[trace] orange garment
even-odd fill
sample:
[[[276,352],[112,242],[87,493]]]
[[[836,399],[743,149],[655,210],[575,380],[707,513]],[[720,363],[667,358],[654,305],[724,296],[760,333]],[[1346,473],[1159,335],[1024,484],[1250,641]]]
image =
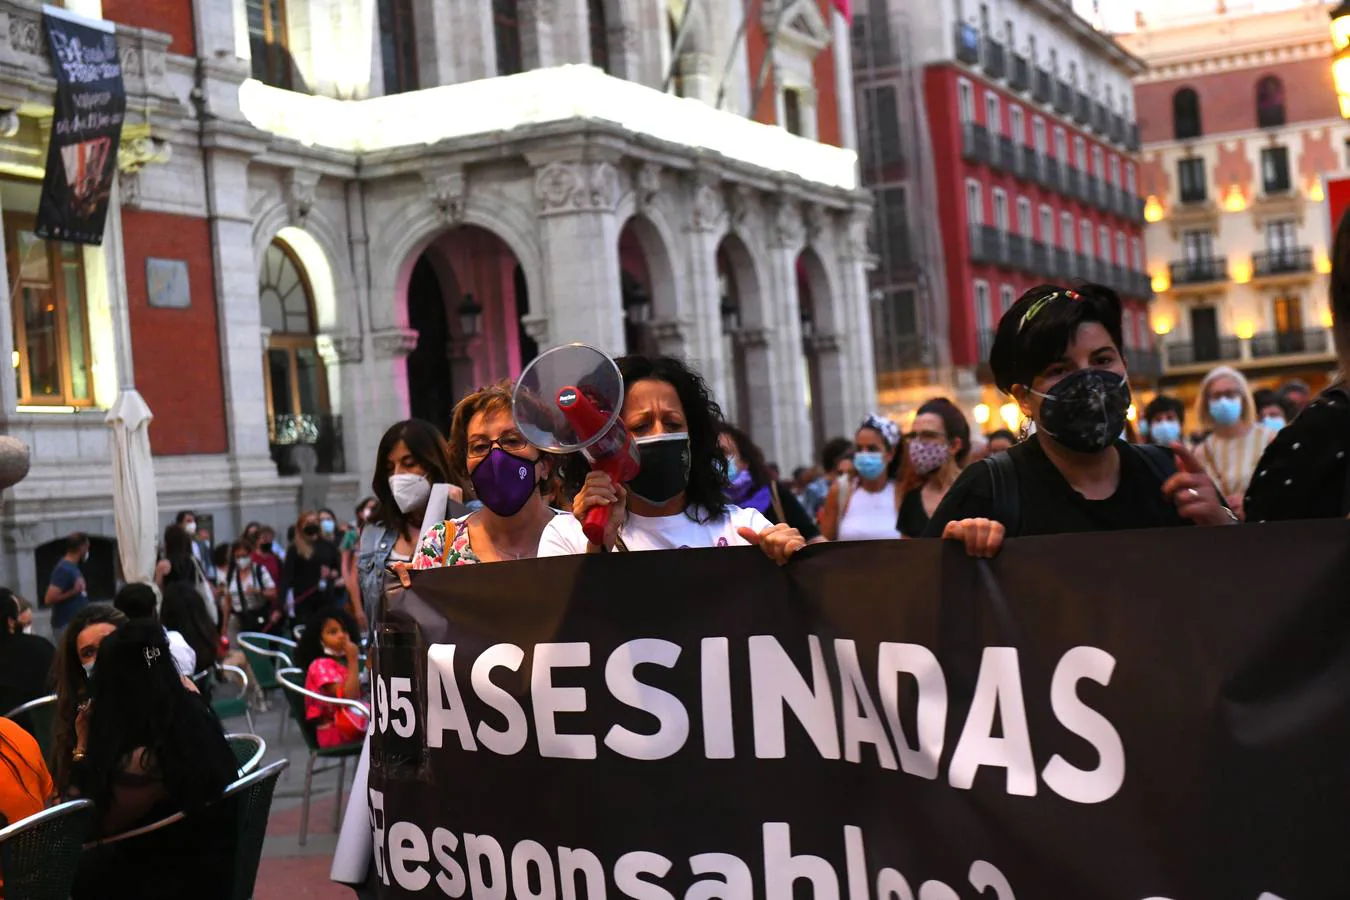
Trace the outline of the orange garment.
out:
[[[37,743],[29,733],[12,720],[0,718],[0,772],[0,815],[4,816],[5,824],[12,824],[42,811],[55,793],[52,779]],[[0,879],[0,897],[3,897],[3,881]],[[16,770],[19,778],[13,778]]]

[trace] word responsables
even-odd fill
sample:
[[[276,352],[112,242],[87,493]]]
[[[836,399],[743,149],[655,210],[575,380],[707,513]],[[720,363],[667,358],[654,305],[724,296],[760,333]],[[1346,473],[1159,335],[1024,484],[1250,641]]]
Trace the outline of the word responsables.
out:
[[[376,874],[385,883],[416,894],[433,886],[445,897],[479,900],[607,900],[611,895],[636,900],[708,900],[715,898],[792,898],[799,881],[809,884],[814,900],[960,900],[960,893],[942,881],[928,880],[913,890],[905,876],[894,868],[882,868],[870,877],[861,828],[844,826],[842,882],[835,863],[825,857],[793,853],[790,824],[771,821],[762,825],[762,856],[749,862],[731,853],[703,853],[678,861],[651,851],[628,852],[607,867],[593,851],[563,847],[549,848],[534,840],[523,840],[506,847],[495,837],[434,828],[430,835],[416,824],[400,820],[383,827],[384,794],[371,790]],[[968,883],[990,900],[1017,900],[1008,879],[993,865],[981,860],[970,866]],[[679,895],[677,885],[690,885]],[[761,861],[763,870],[751,869]]]
[[[550,758],[597,759],[598,741],[617,756],[646,761],[665,759],[684,749],[690,737],[691,698],[681,698],[639,679],[639,666],[674,668],[685,649],[666,640],[643,638],[620,644],[604,662],[604,687],[616,700],[651,715],[657,726],[653,733],[639,733],[615,723],[600,735],[560,731],[558,715],[587,712],[586,688],[555,685],[554,672],[593,665],[589,643],[541,643],[533,646],[527,710],[517,698],[491,680],[495,669],[519,672],[527,654],[518,645],[497,643],[472,660],[469,689],[506,727],[471,721],[454,665],[456,645],[438,644],[428,648],[425,742],[433,751],[456,739],[465,751],[515,755],[525,750],[532,731],[539,755]],[[947,682],[935,654],[921,644],[884,642],[877,646],[876,699],[864,676],[854,640],[836,639],[831,643],[839,682],[830,680],[821,639],[809,635],[809,681],[774,636],[753,636],[747,641],[754,757],[764,760],[786,757],[787,712],[803,727],[821,758],[862,763],[865,744],[880,767],[931,780],[938,779],[948,714]],[[1009,647],[987,647],[984,651],[972,700],[946,775],[953,788],[970,789],[981,766],[1005,769],[1007,794],[1035,797],[1038,783],[1017,651]],[[1102,803],[1120,791],[1126,770],[1123,743],[1113,724],[1079,698],[1076,685],[1084,679],[1108,686],[1116,660],[1102,649],[1080,645],[1063,654],[1052,676],[1049,703],[1057,722],[1097,750],[1098,767],[1081,770],[1056,753],[1039,773],[1039,780],[1060,797],[1082,804]],[[729,760],[738,754],[734,730],[729,640],[714,636],[701,640],[698,701],[693,714],[700,718],[704,757]],[[376,727],[408,739],[416,730],[411,678],[393,677],[376,683]],[[901,716],[901,677],[914,680],[917,695],[914,740],[906,733]]]

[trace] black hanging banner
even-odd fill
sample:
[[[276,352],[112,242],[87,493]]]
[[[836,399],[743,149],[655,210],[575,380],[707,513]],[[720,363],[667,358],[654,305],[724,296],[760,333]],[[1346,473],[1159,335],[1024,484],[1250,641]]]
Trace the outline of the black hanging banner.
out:
[[[1012,540],[994,562],[972,560],[950,543],[928,541],[814,546],[781,570],[752,549],[633,553],[454,568],[421,573],[381,619],[373,661],[374,717],[369,795],[380,897],[545,900],[1015,900],[1321,900],[1350,897],[1350,594],[1350,522],[1059,536]]]
[[[43,20],[57,84],[48,156],[35,232],[38,236],[53,240],[98,245],[102,243],[126,107],[126,96],[113,23],[85,18],[47,5],[43,10]]]

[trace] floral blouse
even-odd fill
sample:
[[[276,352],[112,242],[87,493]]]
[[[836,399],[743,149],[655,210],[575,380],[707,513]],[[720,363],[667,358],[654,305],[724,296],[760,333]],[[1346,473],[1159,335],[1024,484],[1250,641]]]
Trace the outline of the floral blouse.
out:
[[[417,571],[434,568],[474,564],[482,562],[471,549],[467,516],[438,523],[429,530],[414,553],[410,568]]]

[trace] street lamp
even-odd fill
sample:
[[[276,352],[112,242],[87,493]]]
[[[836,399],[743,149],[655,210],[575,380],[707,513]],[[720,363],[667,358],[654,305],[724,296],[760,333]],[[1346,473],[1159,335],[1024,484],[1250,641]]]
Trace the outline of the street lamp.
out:
[[[1350,118],[1350,0],[1343,0],[1340,4],[1330,12],[1331,24],[1331,33],[1334,50],[1332,73],[1339,100],[1341,115],[1346,118]]]
[[[628,319],[633,325],[643,325],[650,321],[652,303],[644,288],[639,285],[634,285],[629,293],[625,306],[625,312]]]
[[[803,308],[800,313],[801,331],[802,337],[807,340],[814,336],[814,321],[813,312],[807,308]]]
[[[720,308],[723,333],[729,335],[734,333],[739,330],[740,324],[740,314],[736,305],[727,297],[723,297]]]
[[[460,321],[461,338],[470,339],[478,336],[481,326],[483,308],[475,299],[472,293],[466,293],[456,311]]]

